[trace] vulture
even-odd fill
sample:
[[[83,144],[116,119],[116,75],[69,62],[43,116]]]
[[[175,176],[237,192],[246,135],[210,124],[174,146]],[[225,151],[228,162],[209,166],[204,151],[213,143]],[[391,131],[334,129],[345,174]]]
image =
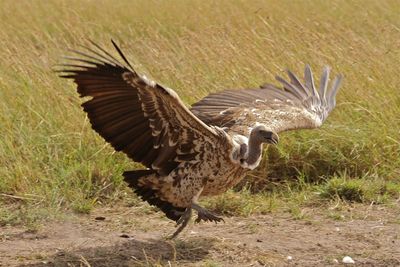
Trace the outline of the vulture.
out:
[[[320,127],[336,104],[335,98],[342,78],[339,74],[328,88],[330,68],[325,66],[321,77],[319,89],[315,85],[311,69],[307,64],[304,74],[304,82],[288,70],[288,81],[280,77],[275,78],[281,83],[281,88],[267,83],[256,89],[228,90],[208,95],[188,109],[174,90],[159,84],[136,72],[118,46],[112,41],[120,59],[93,42],[81,51],[71,50],[72,56],[65,57],[68,62],[59,70],[61,77],[72,79],[76,84],[80,97],[90,97],[82,106],[90,121],[93,129],[109,143],[117,151],[121,151],[134,161],[142,164],[145,169],[125,171],[123,175],[126,182],[141,199],[158,208],[170,219],[177,223],[177,229],[171,237],[176,237],[186,226],[190,220],[193,209],[198,213],[195,222],[206,221],[220,222],[224,220],[198,204],[199,197],[219,195],[241,181],[248,172],[258,166],[262,157],[263,144],[278,144],[278,133],[289,130]]]

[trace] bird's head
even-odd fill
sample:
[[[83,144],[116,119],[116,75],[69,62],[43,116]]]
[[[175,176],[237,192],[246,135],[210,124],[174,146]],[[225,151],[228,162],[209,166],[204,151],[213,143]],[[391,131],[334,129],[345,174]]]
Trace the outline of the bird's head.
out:
[[[262,143],[273,144],[275,145],[278,144],[279,140],[279,136],[274,132],[268,129],[266,126],[262,125],[257,125],[259,126],[254,127],[251,132],[252,137],[253,137],[257,140]]]

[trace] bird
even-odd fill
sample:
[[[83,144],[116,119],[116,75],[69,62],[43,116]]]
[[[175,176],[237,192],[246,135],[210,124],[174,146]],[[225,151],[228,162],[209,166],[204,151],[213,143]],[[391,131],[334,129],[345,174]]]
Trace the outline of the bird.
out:
[[[335,99],[343,76],[338,74],[328,90],[330,67],[324,67],[318,90],[315,86],[313,75],[310,67],[306,64],[304,76],[305,82],[301,82],[292,72],[288,70],[289,81],[276,77],[282,86],[278,87],[271,84],[264,84],[258,88],[224,91],[210,94],[188,108],[174,90],[155,82],[143,75],[137,73],[127,59],[117,44],[111,40],[115,49],[114,55],[99,45],[92,41],[80,50],[70,50],[71,55],[65,57],[66,61],[58,71],[60,77],[73,80],[81,97],[87,99],[82,104],[93,129],[117,151],[121,151],[134,161],[143,164],[143,169],[126,171],[122,174],[127,185],[143,200],[156,207],[164,213],[166,217],[176,222],[177,229],[170,238],[175,238],[188,224],[194,211],[198,212],[195,222],[223,222],[223,218],[206,209],[199,204],[199,198],[222,194],[240,182],[248,172],[256,168],[260,163],[263,152],[263,145],[276,145],[279,141],[278,133],[289,130],[320,127],[337,103]]]

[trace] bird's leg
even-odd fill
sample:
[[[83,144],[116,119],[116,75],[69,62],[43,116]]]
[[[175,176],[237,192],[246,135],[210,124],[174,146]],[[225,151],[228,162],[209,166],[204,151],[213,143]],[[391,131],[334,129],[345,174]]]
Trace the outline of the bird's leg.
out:
[[[189,208],[188,206],[177,221],[177,225],[178,229],[176,230],[170,238],[171,239],[172,239],[178,236],[181,231],[187,226],[191,218],[192,212],[193,207],[191,205]],[[204,188],[201,188],[196,195],[193,196],[191,200],[191,203],[195,203],[200,195],[203,189]]]
[[[197,201],[203,189],[202,187],[197,194],[192,198],[191,202],[191,206],[186,208],[184,212],[179,212],[178,214],[182,213],[181,217],[177,220],[177,226],[178,228],[169,239],[172,239],[178,236],[182,231],[188,224],[191,218],[192,212],[193,209],[197,211],[198,215],[198,216],[194,222],[198,223],[202,220],[207,222],[208,221],[212,222],[213,221],[216,223],[222,221],[224,221],[223,218],[217,216],[210,212],[206,209],[197,204]]]
[[[204,222],[210,221],[210,222],[214,221],[216,223],[222,221],[224,222],[223,218],[217,216],[212,213],[206,209],[200,206],[196,203],[192,203],[191,207],[197,211],[198,215],[198,216],[195,221],[197,223],[201,222],[201,220],[206,221]]]
[[[213,221],[216,223],[223,221],[224,222],[223,218],[217,216],[212,213],[206,209],[202,207],[196,203],[192,203],[190,207],[186,208],[186,209],[178,220],[177,223],[178,228],[169,239],[172,239],[178,236],[188,224],[191,218],[192,212],[193,209],[197,211],[198,215],[198,216],[195,221],[197,223],[201,222],[202,220],[206,222],[208,221],[212,222]]]
[[[182,214],[180,218],[178,219],[177,224],[178,228],[169,239],[172,239],[178,236],[181,231],[187,226],[191,218],[192,212],[192,208],[190,207],[188,207]]]

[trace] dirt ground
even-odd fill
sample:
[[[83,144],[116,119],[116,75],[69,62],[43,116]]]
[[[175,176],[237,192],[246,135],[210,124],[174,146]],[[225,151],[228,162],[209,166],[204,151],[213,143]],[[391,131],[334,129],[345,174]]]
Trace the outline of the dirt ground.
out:
[[[0,228],[0,266],[152,266],[156,265],[169,266],[341,266],[343,257],[350,256],[355,262],[354,266],[400,266],[400,207],[388,208],[380,206],[360,206],[351,207],[331,217],[328,209],[313,209],[303,210],[304,218],[295,220],[291,214],[283,212],[245,218],[234,217],[226,218],[225,223],[219,224],[206,223],[191,225],[174,242],[165,238],[175,230],[173,223],[168,221],[159,213],[144,214],[133,208],[125,208],[121,207],[95,210],[91,215],[71,216],[64,220],[45,223],[34,231],[25,228],[8,226]]]

